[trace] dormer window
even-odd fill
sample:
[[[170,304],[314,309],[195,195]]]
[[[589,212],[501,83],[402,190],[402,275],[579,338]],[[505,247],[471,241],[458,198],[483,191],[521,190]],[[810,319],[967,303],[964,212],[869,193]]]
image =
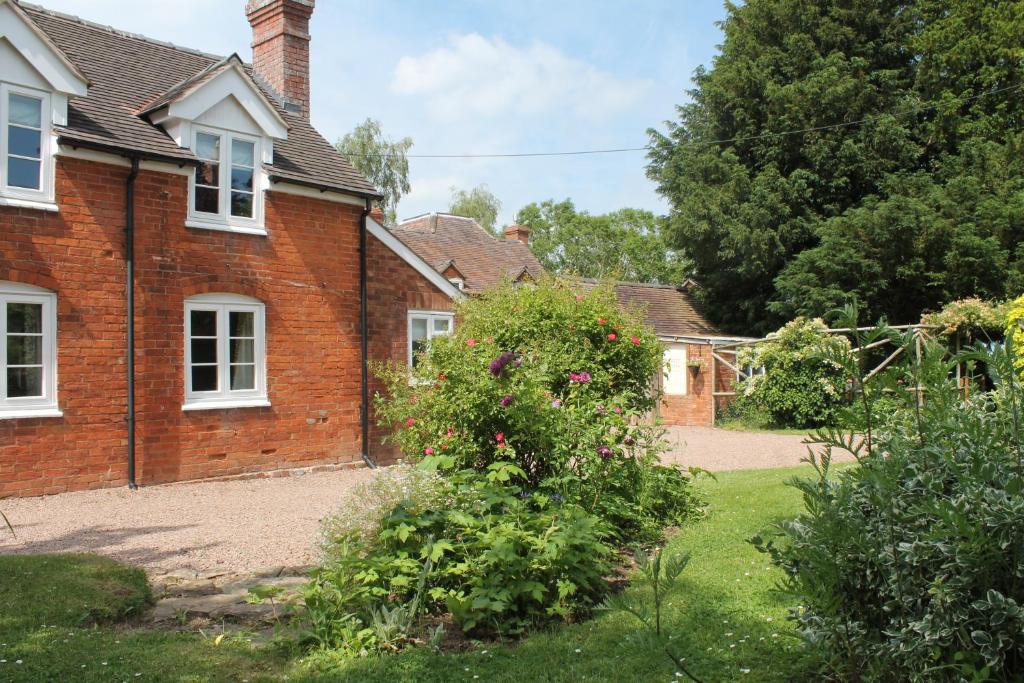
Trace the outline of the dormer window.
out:
[[[49,94],[8,84],[0,84],[0,174],[0,199],[8,200],[2,203],[16,204],[20,201],[30,206],[34,202],[53,202],[52,158],[49,148],[50,109]]]
[[[262,196],[257,161],[260,157],[259,139],[235,133],[195,127],[193,150],[200,163],[195,170],[190,185],[189,226],[266,235],[262,220]]]

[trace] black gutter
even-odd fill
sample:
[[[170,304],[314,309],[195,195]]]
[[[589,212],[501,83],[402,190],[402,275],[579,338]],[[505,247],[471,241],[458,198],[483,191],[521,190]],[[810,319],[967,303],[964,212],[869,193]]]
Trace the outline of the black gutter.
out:
[[[369,398],[368,375],[368,314],[367,291],[367,218],[371,209],[371,200],[366,198],[366,203],[360,218],[359,237],[360,319],[361,377],[361,430],[362,458],[369,468],[374,469],[378,466],[369,453]]]
[[[134,291],[135,287],[134,261],[135,241],[135,214],[134,210],[135,182],[139,172],[139,156],[130,156],[131,168],[126,181],[126,292],[127,322],[127,413],[126,418],[128,434],[128,485],[130,489],[137,489],[136,474],[136,426],[135,403],[135,331],[134,327],[135,311]]]

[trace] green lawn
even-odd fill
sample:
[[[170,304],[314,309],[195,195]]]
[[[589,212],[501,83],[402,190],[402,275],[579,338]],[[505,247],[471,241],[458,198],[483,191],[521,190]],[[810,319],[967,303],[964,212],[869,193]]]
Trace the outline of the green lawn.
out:
[[[771,427],[758,423],[737,418],[735,419],[727,419],[718,421],[715,425],[717,428],[730,431],[753,432],[757,432],[788,435],[806,436],[814,430],[802,428]]]
[[[90,681],[156,680],[169,681],[388,681],[673,681],[675,670],[667,658],[650,652],[636,635],[635,623],[626,615],[605,613],[587,622],[536,634],[513,647],[483,645],[472,652],[450,656],[415,649],[397,656],[338,662],[331,670],[317,673],[301,660],[288,659],[273,648],[255,650],[237,639],[226,639],[218,645],[203,635],[159,633],[119,623],[137,611],[148,595],[140,574],[104,560],[82,556],[0,557],[0,660],[0,680],[29,681],[56,679]],[[666,623],[680,655],[704,681],[790,681],[808,677],[806,664],[796,655],[797,641],[785,618],[788,604],[773,588],[780,575],[745,540],[772,521],[794,515],[800,508],[799,494],[782,483],[808,467],[783,470],[730,472],[701,484],[709,500],[708,518],[685,528],[672,539],[668,551],[689,551],[693,555],[680,591],[674,596]]]

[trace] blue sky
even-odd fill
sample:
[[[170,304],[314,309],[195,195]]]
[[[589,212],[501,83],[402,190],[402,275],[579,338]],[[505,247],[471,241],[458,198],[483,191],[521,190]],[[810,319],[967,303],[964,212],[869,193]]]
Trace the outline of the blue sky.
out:
[[[694,69],[710,61],[722,36],[714,23],[725,16],[721,0],[653,0],[598,2],[591,0],[319,0],[311,25],[312,121],[332,142],[369,116],[380,120],[389,137],[413,137],[412,154],[499,153],[643,146],[648,141],[644,130],[674,116],[674,106],[683,101]],[[502,202],[501,223],[508,223],[519,208],[530,201],[571,198],[579,208],[598,214],[627,206],[663,211],[665,206],[644,174],[645,155],[637,152],[609,155],[516,159],[410,160],[412,191],[399,206],[399,218],[434,210],[447,210],[452,186],[467,189],[484,182]],[[176,0],[171,11],[156,12],[136,0],[41,0],[45,6],[130,31],[219,54],[235,52],[249,60],[251,36],[241,0]]]

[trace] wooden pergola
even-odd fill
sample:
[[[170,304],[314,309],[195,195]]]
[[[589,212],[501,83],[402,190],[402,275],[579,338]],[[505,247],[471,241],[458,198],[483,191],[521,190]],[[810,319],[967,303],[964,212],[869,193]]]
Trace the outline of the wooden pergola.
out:
[[[756,372],[755,368],[740,368],[736,357],[743,347],[755,346],[771,339],[766,337],[754,339],[723,340],[719,343],[713,340],[704,340],[712,346],[711,366],[712,386],[711,417],[714,426],[717,416],[717,398],[723,397],[737,396],[737,391],[715,391],[715,385],[718,375],[719,362],[736,373],[736,381],[751,378]],[[912,331],[915,360],[919,363],[925,341],[932,338],[931,333],[938,326],[919,324],[889,326],[890,329]],[[894,350],[865,376],[865,380],[871,379],[890,365],[906,351],[907,346],[901,345]],[[858,354],[893,343],[892,339],[887,338],[852,349],[853,353]],[[876,327],[860,327],[858,328],[830,328],[826,331],[831,334],[849,334],[859,331],[871,331]],[[907,389],[915,393],[919,402],[923,400],[923,388],[919,385]],[[961,369],[958,363],[956,371],[959,386],[961,379]],[[731,361],[723,356],[731,356]]]

